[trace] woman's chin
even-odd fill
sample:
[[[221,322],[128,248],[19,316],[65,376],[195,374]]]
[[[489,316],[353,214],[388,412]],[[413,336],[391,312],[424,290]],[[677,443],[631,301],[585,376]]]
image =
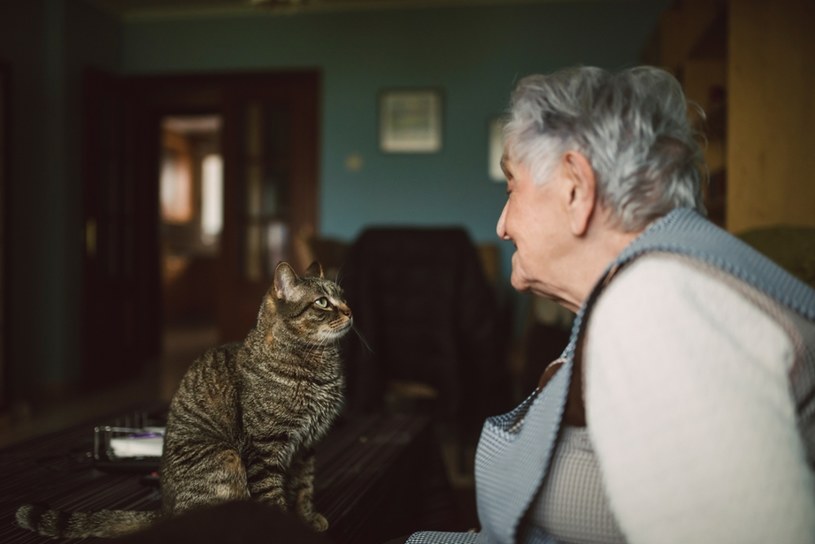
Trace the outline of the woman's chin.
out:
[[[524,278],[520,273],[516,273],[513,269],[510,280],[512,287],[516,290],[520,292],[526,291],[530,289],[530,285],[529,281]]]

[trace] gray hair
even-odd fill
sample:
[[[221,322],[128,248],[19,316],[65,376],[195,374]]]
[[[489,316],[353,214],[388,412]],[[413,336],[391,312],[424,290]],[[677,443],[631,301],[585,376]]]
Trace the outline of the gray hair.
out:
[[[504,128],[505,140],[513,159],[527,166],[535,183],[546,183],[564,153],[575,149],[587,158],[596,175],[598,200],[609,208],[620,227],[628,231],[638,230],[677,207],[691,207],[703,213],[701,186],[707,175],[700,144],[688,118],[688,106],[679,82],[669,73],[658,68],[643,66],[612,73],[593,67],[568,68],[548,75],[531,75],[520,80],[512,95],[508,119]]]

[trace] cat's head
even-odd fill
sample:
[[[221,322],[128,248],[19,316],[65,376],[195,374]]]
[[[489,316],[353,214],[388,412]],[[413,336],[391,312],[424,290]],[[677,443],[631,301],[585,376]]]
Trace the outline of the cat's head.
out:
[[[261,312],[260,320],[264,319],[264,313],[270,311],[276,316],[275,320],[282,320],[286,330],[291,332],[302,341],[319,344],[339,339],[349,331],[353,323],[351,310],[346,302],[341,287],[336,283],[324,277],[323,270],[319,263],[314,262],[301,278],[287,262],[280,262],[275,270],[273,284],[267,294]]]

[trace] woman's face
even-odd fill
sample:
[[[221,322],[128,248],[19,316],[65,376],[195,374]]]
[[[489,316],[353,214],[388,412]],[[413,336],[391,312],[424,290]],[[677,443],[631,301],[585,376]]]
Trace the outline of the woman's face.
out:
[[[565,303],[565,282],[568,278],[568,272],[565,268],[564,259],[574,242],[570,232],[566,208],[568,201],[568,188],[562,166],[557,167],[549,179],[540,184],[535,184],[526,165],[513,161],[510,153],[505,153],[502,165],[507,181],[507,199],[496,228],[499,237],[513,242],[515,249],[512,259],[511,283],[514,288],[520,291],[530,290],[535,293]]]

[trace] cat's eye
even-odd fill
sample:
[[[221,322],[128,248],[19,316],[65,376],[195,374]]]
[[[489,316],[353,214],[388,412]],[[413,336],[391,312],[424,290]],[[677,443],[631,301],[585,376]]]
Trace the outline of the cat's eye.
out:
[[[329,300],[325,297],[321,297],[316,300],[315,299],[314,305],[321,309],[328,309],[330,305]]]

